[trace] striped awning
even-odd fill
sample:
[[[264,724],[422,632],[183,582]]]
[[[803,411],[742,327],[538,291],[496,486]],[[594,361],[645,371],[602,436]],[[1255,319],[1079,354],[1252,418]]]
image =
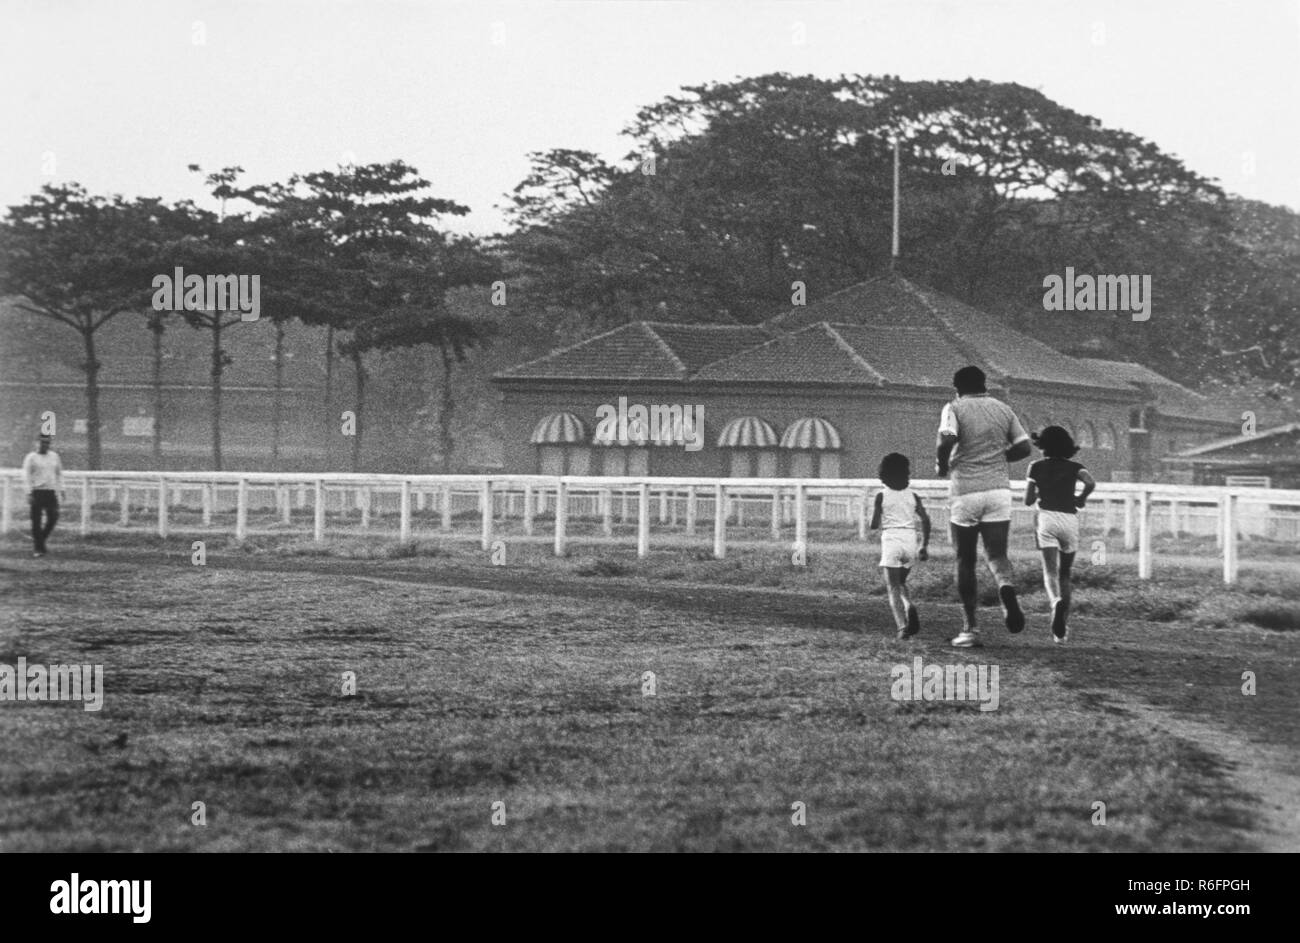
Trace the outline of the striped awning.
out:
[[[599,424],[592,440],[593,445],[606,446],[624,445],[638,447],[645,446],[650,438],[649,432],[644,422],[637,418],[628,420],[626,430],[626,441],[621,442],[617,422],[606,422]]]
[[[786,428],[780,440],[780,447],[787,449],[806,450],[833,451],[841,449],[841,440],[838,431],[826,420],[818,418],[804,418],[796,421]]]
[[[779,438],[774,428],[766,421],[757,417],[747,416],[735,419],[727,423],[720,433],[717,443],[718,448],[752,448],[757,449],[776,448],[779,443]]]
[[[554,444],[581,444],[587,442],[587,433],[583,422],[572,413],[562,412],[551,414],[543,418],[536,426],[530,440],[531,444],[549,445]]]

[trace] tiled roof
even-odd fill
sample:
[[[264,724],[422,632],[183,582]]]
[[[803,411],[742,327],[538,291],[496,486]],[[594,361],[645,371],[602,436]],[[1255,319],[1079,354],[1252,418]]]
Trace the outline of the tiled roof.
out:
[[[915,327],[900,327],[886,329],[858,324],[835,324],[830,327],[840,337],[889,384],[950,388],[953,371],[965,363],[961,352],[943,332],[933,328]]]
[[[1209,442],[1177,453],[1177,457],[1190,457],[1206,455],[1227,449],[1231,449],[1244,444],[1251,444],[1285,435],[1293,435],[1300,432],[1300,423],[1292,423],[1265,430],[1261,430],[1252,435],[1243,435],[1227,437]]]
[[[1227,422],[1239,422],[1239,414],[1215,403],[1207,397],[1179,384],[1141,364],[1089,358],[1081,358],[1083,362],[1115,379],[1121,380],[1150,393],[1155,397],[1157,410],[1161,413],[1172,417],[1217,420]]]
[[[827,324],[812,324],[801,330],[779,336],[758,346],[707,366],[697,373],[693,379],[712,381],[847,384],[881,386],[884,379]]]
[[[667,324],[649,322],[632,322],[502,372],[497,377],[516,379],[684,379],[701,366],[762,342],[770,336],[760,328],[748,326]]]
[[[768,320],[761,326],[633,322],[498,374],[497,379],[554,379],[693,380],[727,382],[881,385],[890,384],[948,388],[955,368],[972,363],[981,366],[995,384],[1004,380],[1039,381],[1133,394],[1138,391],[1127,377],[1062,353],[1003,324],[998,318],[892,274],[863,282]]]
[[[944,333],[949,347],[959,353],[960,363],[947,369],[941,385],[949,386],[954,368],[968,362],[980,365],[991,378],[1061,383],[1101,389],[1131,391],[1131,386],[1020,332],[995,317],[952,298],[892,274],[871,279],[770,319],[765,326],[773,330],[789,330],[818,321],[876,326],[882,332],[902,327],[926,328]]]
[[[654,322],[647,325],[662,340],[685,365],[689,371],[694,372],[704,366],[765,342],[772,336],[759,326],[741,326],[706,324],[687,324]]]

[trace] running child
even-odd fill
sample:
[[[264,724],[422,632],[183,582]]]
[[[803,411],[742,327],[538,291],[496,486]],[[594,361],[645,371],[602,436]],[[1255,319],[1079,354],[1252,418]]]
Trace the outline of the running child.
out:
[[[1078,450],[1067,430],[1059,426],[1049,426],[1032,436],[1033,444],[1042,451],[1044,458],[1029,465],[1024,503],[1038,508],[1036,519],[1036,540],[1042,556],[1045,588],[1052,611],[1052,631],[1055,642],[1062,645],[1068,638],[1068,619],[1071,601],[1071,572],[1079,541],[1077,510],[1083,508],[1097,482],[1082,464],[1071,460]],[[1076,497],[1076,482],[1082,482],[1084,490]]]
[[[899,639],[910,638],[920,632],[920,624],[917,609],[908,597],[905,584],[914,560],[927,561],[931,522],[919,496],[910,489],[910,463],[907,457],[898,453],[890,453],[881,462],[878,476],[886,487],[875,495],[873,513],[870,525],[872,529],[881,529],[881,560],[889,602],[895,619]],[[922,534],[919,549],[917,544],[916,521],[918,517],[921,523]]]

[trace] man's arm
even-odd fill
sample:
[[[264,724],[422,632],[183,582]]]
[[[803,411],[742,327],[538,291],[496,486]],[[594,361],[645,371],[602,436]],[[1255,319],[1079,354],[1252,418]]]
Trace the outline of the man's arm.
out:
[[[947,477],[950,471],[949,464],[951,454],[957,443],[957,436],[941,432],[939,436],[936,455],[936,472],[939,478]]]
[[[928,558],[928,545],[931,533],[931,520],[922,502],[920,495],[915,495],[916,505],[916,513],[921,522],[922,532],[922,542],[919,552],[919,558],[924,561]]]
[[[1007,441],[1011,444],[1004,454],[1007,462],[1012,463],[1029,457],[1032,452],[1032,446],[1029,434],[1020,422],[1017,416],[1012,411],[1010,424],[1008,430]]]
[[[1036,484],[1033,479],[1028,479],[1024,499],[1024,504],[1031,507],[1035,505],[1037,501],[1037,493]]]
[[[1084,483],[1084,488],[1080,495],[1075,498],[1076,508],[1083,508],[1089,495],[1092,493],[1096,486],[1095,478],[1090,474],[1086,468],[1080,468],[1077,473],[1078,480]]]
[[[874,530],[879,528],[882,514],[883,498],[883,492],[878,492],[875,496],[873,513],[869,527]]]
[[[25,488],[29,496],[33,493],[33,468],[34,464],[32,454],[29,453],[24,459],[22,467],[23,477]]]

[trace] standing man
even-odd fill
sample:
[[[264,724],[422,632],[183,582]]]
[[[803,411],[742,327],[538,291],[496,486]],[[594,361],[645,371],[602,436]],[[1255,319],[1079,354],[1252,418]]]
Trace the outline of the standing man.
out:
[[[59,511],[59,496],[63,489],[61,462],[58,454],[50,449],[52,437],[46,433],[39,436],[38,451],[28,453],[23,462],[22,468],[31,510],[31,523],[35,557],[43,557],[46,553],[46,540],[57,523]],[[46,520],[42,526],[42,513]]]
[[[973,365],[959,369],[952,380],[958,396],[943,408],[938,434],[936,472],[941,478],[951,474],[950,505],[950,528],[956,555],[956,580],[964,615],[964,629],[950,644],[959,649],[981,645],[976,620],[977,593],[976,572],[977,543],[982,540],[989,567],[997,581],[1007,629],[1012,633],[1022,632],[1025,622],[1012,581],[1013,571],[1007,553],[1011,511],[1011,492],[1007,464],[1030,456],[1031,440],[1010,407],[988,395],[984,371]]]

